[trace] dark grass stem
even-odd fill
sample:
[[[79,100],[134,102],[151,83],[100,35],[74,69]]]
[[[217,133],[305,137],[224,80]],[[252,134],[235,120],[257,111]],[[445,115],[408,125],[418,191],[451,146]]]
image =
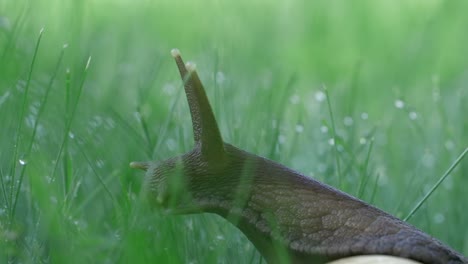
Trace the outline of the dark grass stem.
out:
[[[366,157],[364,164],[363,164],[361,173],[362,173],[361,179],[359,183],[358,191],[357,196],[358,198],[362,198],[364,190],[367,185],[369,177],[368,167],[369,165],[370,156],[373,148],[374,140],[375,139],[371,138],[370,141]]]
[[[331,127],[331,131],[333,139],[333,146],[335,154],[335,160],[338,178],[338,186],[342,186],[342,178],[340,161],[338,148],[337,147],[338,140],[337,139],[335,124],[333,112],[331,105],[330,98],[327,87],[323,84],[322,89],[325,94],[326,99],[329,113],[330,115]]]
[[[6,204],[6,207],[9,208],[8,198],[6,189],[4,179],[5,175],[1,167],[0,170],[0,183],[2,188],[3,198]]]
[[[69,181],[69,172],[72,170],[68,168],[70,168],[68,152],[69,152],[68,145],[68,136],[69,130],[65,130],[63,135],[64,139],[63,143],[64,148],[62,161],[63,177],[63,188],[64,196],[66,197],[68,193]],[[70,119],[71,107],[70,109],[71,87],[71,72],[67,69],[66,73],[65,92],[65,112],[64,123],[67,124]]]
[[[371,195],[369,199],[370,203],[373,203],[377,192],[377,189],[380,178],[381,175],[379,174],[378,173],[374,182],[374,184],[372,188]]]
[[[403,220],[408,221],[417,211],[423,204],[432,194],[448,176],[457,166],[468,152],[468,146],[457,158],[454,162],[440,178],[429,191],[415,206],[410,212]]]
[[[16,187],[18,190],[15,192],[15,177],[16,173],[17,165],[19,144],[21,139],[21,133],[25,114],[29,89],[34,68],[42,37],[44,31],[44,27],[39,31],[39,35],[36,42],[35,48],[31,62],[28,74],[24,92],[23,99],[19,116],[18,121],[18,126],[16,131],[16,135],[14,143],[13,157],[11,170],[10,174],[12,178],[10,190],[10,199],[12,206],[10,206],[10,215],[13,219],[16,205],[17,204],[16,197],[15,193],[20,192],[18,191],[22,187],[18,184]]]

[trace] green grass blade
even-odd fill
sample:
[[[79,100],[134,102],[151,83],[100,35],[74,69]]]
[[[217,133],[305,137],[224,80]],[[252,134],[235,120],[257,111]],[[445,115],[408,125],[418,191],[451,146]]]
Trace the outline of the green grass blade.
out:
[[[21,133],[25,115],[28,95],[33,71],[35,66],[36,60],[44,29],[42,28],[39,32],[38,38],[36,42],[35,48],[29,69],[29,73],[28,74],[24,92],[23,99],[19,116],[18,121],[18,126],[16,130],[16,136],[14,142],[14,151],[12,157],[12,165],[11,169],[10,174],[12,178],[10,190],[10,200],[12,205],[10,208],[10,216],[13,217],[15,209],[17,202],[15,193],[18,192],[21,187],[21,185],[15,186],[15,179],[19,148],[19,146],[21,139]],[[15,191],[17,187],[18,191]]]
[[[66,121],[66,127],[64,131],[62,142],[59,149],[56,160],[57,161],[60,159],[65,148],[66,143],[71,127],[75,114],[81,95],[82,91],[87,75],[89,67],[91,61],[91,57],[89,57],[83,72],[83,76],[80,83],[78,88],[77,97],[72,107],[71,112],[68,119]],[[59,162],[56,162],[52,172],[51,177],[54,178],[58,167]]]
[[[61,65],[63,59],[64,53],[66,47],[65,45],[60,54],[54,71],[50,79],[47,87],[46,92],[40,104],[40,107],[34,124],[30,142],[25,153],[26,160],[29,157],[36,135],[39,122],[45,108],[49,94]],[[17,187],[14,201],[12,214],[14,217],[15,213],[20,190],[21,189]],[[22,184],[26,170],[28,166],[24,165],[22,168],[19,179],[18,186],[22,186]],[[2,179],[2,185],[3,183],[3,177]]]
[[[423,204],[432,194],[447,177],[457,166],[468,152],[468,146],[458,157],[454,162],[440,178],[429,191],[415,206],[410,212],[403,220],[408,221],[416,212]]]
[[[372,138],[371,137],[369,145],[368,150],[364,164],[362,167],[362,173],[359,184],[357,195],[358,198],[362,198],[363,194],[363,193],[368,182],[369,176],[368,168],[370,157],[370,155],[372,151],[374,143],[374,139]]]
[[[337,145],[338,143],[338,139],[336,133],[335,121],[333,111],[331,105],[330,98],[327,87],[323,84],[322,89],[325,95],[331,123],[331,131],[334,143],[333,146],[335,154],[335,161],[338,179],[338,186],[342,186],[342,177],[340,161],[339,153]]]

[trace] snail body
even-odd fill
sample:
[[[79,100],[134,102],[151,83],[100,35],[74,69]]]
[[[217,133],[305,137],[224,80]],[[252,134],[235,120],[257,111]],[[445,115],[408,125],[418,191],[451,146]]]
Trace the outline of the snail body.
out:
[[[356,260],[357,256],[374,257],[394,261],[408,261],[406,262],[381,262],[389,263],[468,263],[467,259],[441,242],[403,221],[367,203],[273,161],[242,150],[223,141],[203,86],[192,63],[184,64],[178,50],[171,51],[183,80],[192,119],[195,147],[187,153],[162,162],[132,162],[131,167],[146,170],[145,185],[151,202],[164,207],[175,213],[184,214],[205,212],[218,214],[239,228],[259,251],[268,263],[320,263]]]

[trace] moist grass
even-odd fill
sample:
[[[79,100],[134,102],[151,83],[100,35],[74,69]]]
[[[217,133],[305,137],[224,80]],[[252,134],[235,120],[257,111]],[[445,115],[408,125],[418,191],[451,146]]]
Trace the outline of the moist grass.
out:
[[[96,1],[0,1],[0,56],[0,262],[43,263],[151,263],[264,263],[249,241],[232,225],[214,214],[171,216],[149,209],[141,190],[143,173],[129,169],[128,162],[136,160],[161,160],[189,151],[193,143],[190,117],[179,78],[169,50],[178,46],[185,59],[195,61],[225,140],[248,151],[267,157],[358,197],[400,218],[410,218],[409,222],[466,255],[468,251],[467,206],[468,162],[457,159],[467,146],[468,89],[466,33],[468,4],[463,1],[394,1],[331,2],[327,1],[271,3],[200,1],[165,2],[129,1],[107,4]],[[457,165],[449,175],[444,174],[455,161]]]

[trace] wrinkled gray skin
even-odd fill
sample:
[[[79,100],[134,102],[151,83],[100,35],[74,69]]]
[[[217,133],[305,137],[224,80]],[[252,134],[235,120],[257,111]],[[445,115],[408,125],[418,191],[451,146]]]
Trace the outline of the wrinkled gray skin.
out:
[[[467,259],[435,239],[404,222],[368,204],[340,191],[298,173],[277,163],[244,151],[223,142],[206,94],[193,64],[184,64],[178,50],[172,50],[184,84],[191,115],[194,134],[195,148],[189,153],[160,163],[154,162],[132,162],[131,167],[147,170],[145,184],[151,202],[180,214],[206,212],[219,214],[239,228],[251,241],[269,263],[306,263],[322,263],[326,261],[350,256],[375,254],[396,256],[411,259],[425,263],[468,263]],[[288,256],[286,261],[282,256]]]
[[[275,243],[284,247],[289,254],[291,263],[318,263],[353,255],[380,254],[398,256],[415,260],[425,263],[468,263],[467,259],[435,239],[404,222],[372,206],[347,194],[300,174],[277,163],[243,151],[229,144],[224,144],[226,154],[222,163],[211,164],[202,158],[198,148],[180,157],[172,159],[150,167],[146,175],[147,186],[150,200],[154,201],[171,187],[165,186],[170,180],[165,176],[179,174],[182,168],[185,185],[181,193],[188,194],[183,197],[179,194],[170,194],[159,200],[161,204],[168,205],[170,199],[176,199],[174,209],[176,213],[179,208],[181,213],[209,212],[218,214],[232,222],[247,236],[269,263],[277,263],[278,258]],[[179,160],[183,167],[177,166]]]

